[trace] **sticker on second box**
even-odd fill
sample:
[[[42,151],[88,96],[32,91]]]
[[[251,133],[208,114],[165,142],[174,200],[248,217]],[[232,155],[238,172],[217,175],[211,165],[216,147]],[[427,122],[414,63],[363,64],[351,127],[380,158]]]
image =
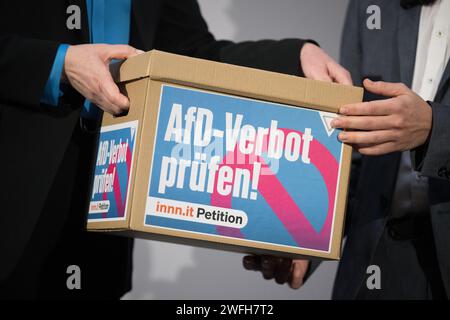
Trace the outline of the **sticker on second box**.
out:
[[[150,197],[147,202],[146,212],[148,212],[153,216],[154,216],[207,224],[218,226],[242,229],[247,225],[248,219],[246,213],[240,210],[205,205],[154,197]]]
[[[132,172],[136,139],[136,134],[138,127],[138,120],[109,126],[102,126],[98,144],[98,149],[95,166],[91,199],[89,207],[89,222],[98,222],[126,220],[126,215],[128,203],[128,195],[130,191],[130,179]]]

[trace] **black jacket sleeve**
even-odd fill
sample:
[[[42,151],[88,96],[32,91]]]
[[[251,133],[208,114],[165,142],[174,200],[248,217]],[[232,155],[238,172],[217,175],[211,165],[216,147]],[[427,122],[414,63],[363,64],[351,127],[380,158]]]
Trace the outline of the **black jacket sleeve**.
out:
[[[209,31],[207,25],[202,16],[197,1],[193,0],[174,1],[166,0],[163,5],[163,10],[157,33],[156,49],[191,56],[233,64],[294,75],[302,75],[300,64],[300,51],[305,41],[297,39],[251,41],[239,43],[234,43],[230,41],[216,41],[214,37]]]
[[[450,180],[450,115],[450,107],[439,103],[431,102],[433,113],[433,121],[431,133],[427,143],[411,152],[414,168],[422,174],[428,177]]]
[[[10,35],[0,35],[0,102],[30,106],[39,106],[44,92],[45,85],[48,79],[59,44],[56,42],[39,40],[20,37],[16,35],[8,34]]]

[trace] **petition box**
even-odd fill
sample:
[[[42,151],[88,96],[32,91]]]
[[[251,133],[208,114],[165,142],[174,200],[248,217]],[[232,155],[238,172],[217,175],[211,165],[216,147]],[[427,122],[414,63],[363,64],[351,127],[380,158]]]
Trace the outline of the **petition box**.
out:
[[[308,80],[302,78],[175,55],[155,50],[126,60],[116,71],[117,80],[130,99],[131,107],[127,116],[115,117],[105,114],[103,118],[88,216],[88,230],[93,231],[107,231],[135,237],[155,239],[243,252],[273,254],[296,257],[305,255],[338,260],[340,256],[352,148],[337,140],[338,131],[331,128],[330,123],[341,105],[362,101],[362,89]]]

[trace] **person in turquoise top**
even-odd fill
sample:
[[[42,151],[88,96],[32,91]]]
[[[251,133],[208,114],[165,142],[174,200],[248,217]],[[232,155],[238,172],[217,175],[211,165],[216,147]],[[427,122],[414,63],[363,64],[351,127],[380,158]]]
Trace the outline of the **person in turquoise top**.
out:
[[[126,44],[129,42],[131,0],[86,0],[86,6],[88,14],[89,29],[90,31],[89,37],[91,43]],[[59,98],[63,93],[60,87],[61,83],[61,79],[64,63],[69,45],[67,44],[60,44],[57,51],[50,75],[45,87],[44,95],[41,101],[44,103],[55,106],[59,105]],[[87,100],[83,105],[82,116],[92,118],[97,116],[98,112],[97,108]]]
[[[297,39],[251,41],[240,43],[216,40],[208,30],[196,0],[49,0],[33,1],[0,1],[0,140],[3,152],[0,161],[2,172],[2,183],[0,187],[0,298],[85,298],[118,299],[131,288],[132,251],[133,243],[131,239],[84,232],[85,217],[89,195],[88,189],[96,147],[96,132],[102,111],[117,115],[127,111],[129,107],[129,99],[120,93],[109,72],[109,63],[115,59],[125,59],[153,49],[322,80],[351,84],[350,75],[312,41]],[[71,275],[76,271],[78,266],[81,272],[79,285],[68,285]]]

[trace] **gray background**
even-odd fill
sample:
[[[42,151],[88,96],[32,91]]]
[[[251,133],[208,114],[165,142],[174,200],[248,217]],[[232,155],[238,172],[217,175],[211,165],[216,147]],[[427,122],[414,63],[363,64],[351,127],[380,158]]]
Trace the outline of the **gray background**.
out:
[[[272,281],[265,281],[259,273],[246,271],[242,267],[242,255],[238,254],[144,240],[136,240],[134,259],[133,289],[124,299],[330,299],[337,262],[325,262],[300,290],[292,290],[287,285],[281,286]],[[203,14],[213,34],[219,39],[229,39],[237,41],[248,40],[294,38],[314,38],[333,58],[338,59],[339,45],[348,0],[199,0]]]

